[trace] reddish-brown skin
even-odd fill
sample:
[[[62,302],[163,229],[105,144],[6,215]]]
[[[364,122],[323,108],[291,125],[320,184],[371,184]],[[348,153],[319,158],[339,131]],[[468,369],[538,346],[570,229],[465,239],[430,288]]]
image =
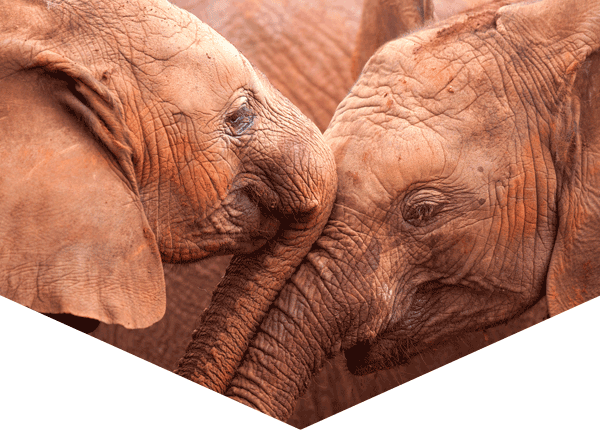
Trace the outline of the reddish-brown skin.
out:
[[[280,6],[271,2],[251,1],[238,1],[226,2],[192,1],[177,3],[195,13],[235,44],[251,61],[261,69],[274,84],[323,129],[329,121],[334,108],[347,92],[351,79],[349,73],[351,42],[355,38],[352,24],[356,18],[356,5],[352,2],[287,2]],[[225,357],[213,356],[207,361],[205,355],[198,357],[195,351],[204,341],[200,339],[193,341],[179,367],[178,373],[209,386],[215,387],[205,382],[208,378],[224,381],[226,375],[233,376],[236,360],[242,357],[245,347],[228,351],[227,360],[232,366],[224,366]],[[423,24],[423,19],[431,14],[431,4],[421,5],[420,1],[405,0],[393,4],[402,8],[397,16],[410,15],[401,28],[407,31]],[[203,319],[194,336],[211,336],[212,331]],[[246,307],[258,307],[265,310],[268,305],[267,301],[258,303],[248,303]],[[231,330],[236,333],[244,332],[244,327],[231,325]],[[230,285],[224,291],[230,293],[236,290]],[[223,299],[232,301],[236,299],[231,295]],[[216,390],[223,391],[226,385],[222,385]],[[217,293],[214,298],[219,299],[221,295]],[[211,307],[218,308],[214,301]],[[222,320],[228,319],[225,312]]]
[[[146,327],[162,317],[166,305],[161,260],[174,263],[193,261],[217,254],[238,253],[213,297],[213,305],[203,315],[204,323],[197,335],[206,351],[196,350],[194,355],[215,369],[227,368],[226,360],[233,344],[242,350],[276,294],[318,236],[331,210],[337,181],[332,155],[316,126],[288,101],[228,42],[195,17],[163,0],[115,1],[44,0],[0,2],[0,91],[4,95],[0,109],[0,213],[5,214],[0,221],[0,294],[41,312],[73,314],[133,328]],[[220,373],[216,372],[206,384],[219,384]]]
[[[193,13],[213,28],[241,51],[257,68],[263,72],[274,86],[317,125],[321,130],[325,130],[339,102],[344,98],[354,81],[350,72],[352,50],[359,23],[362,0],[288,0],[281,2],[258,0],[174,0],[173,3]]]
[[[324,103],[323,88],[338,96],[335,106],[348,91],[349,79],[340,74],[339,79],[331,79],[331,72],[340,73],[343,65],[348,69],[359,15],[355,10],[358,5],[344,2],[340,5],[308,3],[302,3],[301,14],[286,14],[295,7],[289,1],[285,10],[269,9],[256,2],[252,3],[249,11],[245,14],[237,13],[248,2],[205,2],[176,0],[175,3],[195,13],[235,44],[250,61],[264,71],[271,82],[318,124],[328,124],[334,108]],[[407,365],[359,377],[349,373],[342,357],[336,358],[320,372],[298,404],[288,422],[298,427],[304,427],[327,417],[524,328],[546,316],[545,306],[538,306],[535,315],[480,333],[468,335],[462,340],[415,358]],[[187,344],[187,332],[192,330],[199,311],[208,305],[210,293],[225,270],[229,258],[220,257],[190,266],[166,266],[165,273],[168,300],[165,318],[148,329],[130,331],[117,326],[103,325],[92,335],[169,370],[174,369]],[[386,19],[409,10],[408,16],[414,18],[415,3],[400,4],[391,2],[375,10]],[[383,18],[371,12],[371,23],[363,17],[361,26],[376,26]],[[367,30],[360,34],[356,43],[360,48],[361,40],[372,36]],[[398,34],[387,33],[385,41],[396,38]],[[318,26],[324,26],[327,31],[314,31]],[[444,2],[435,1],[436,12],[439,5]],[[372,2],[366,5],[372,8],[378,3]],[[423,23],[417,20],[413,24],[418,27]],[[300,63],[307,71],[298,70]],[[402,33],[415,28],[403,28]],[[298,78],[299,72],[307,76]],[[297,54],[293,58],[288,52]],[[296,79],[285,79],[293,75]]]
[[[600,295],[600,266],[597,252],[600,205],[599,148],[600,104],[596,95],[600,83],[600,0],[544,0],[516,5],[484,8],[387,44],[370,59],[357,83],[338,109],[325,135],[335,152],[339,181],[337,201],[325,231],[273,304],[228,389],[229,396],[279,419],[286,419],[314,374],[333,355],[345,350],[348,367],[354,373],[363,374],[397,365],[453,336],[516,318],[546,295],[550,316]]]
[[[164,265],[164,269],[167,300],[165,315],[160,321],[147,328],[141,329],[126,329],[119,325],[101,324],[91,335],[96,338],[130,353],[170,371],[175,369],[178,361],[183,355],[200,314],[209,306],[212,293],[222,278],[231,260],[231,256],[217,256],[198,262],[190,264]]]
[[[306,392],[299,400],[287,423],[299,428],[304,428],[435,369],[528,327],[547,318],[547,305],[543,300],[526,313],[509,323],[480,332],[469,334],[413,358],[408,364],[362,376],[353,375],[348,371],[343,355],[339,355],[326,364],[311,382]],[[212,292],[225,272],[231,257],[219,256],[189,265],[164,265],[167,300],[167,308],[163,319],[150,327],[144,329],[130,330],[118,325],[101,324],[91,335],[112,345],[170,371],[175,368],[179,359],[184,353],[189,341],[189,333],[195,328],[195,321],[200,311],[209,305]]]
[[[356,44],[352,59],[352,77],[356,80],[365,64],[378,48],[388,41],[395,39],[417,29],[433,19],[434,6],[435,2],[431,0],[364,0],[360,26],[357,36]]]
[[[367,61],[374,54],[376,50],[387,42],[407,34],[429,23],[433,20],[437,21],[442,20],[462,12],[473,9],[491,3],[493,0],[365,0],[362,13],[360,26],[357,35],[355,49],[352,56],[352,78],[356,80]]]

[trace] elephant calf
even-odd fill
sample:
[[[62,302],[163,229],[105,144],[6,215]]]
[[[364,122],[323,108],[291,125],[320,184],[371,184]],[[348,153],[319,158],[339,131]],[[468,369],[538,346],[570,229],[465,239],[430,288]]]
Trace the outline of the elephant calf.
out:
[[[495,325],[521,314],[545,294],[551,316],[600,295],[600,265],[597,248],[600,241],[600,96],[600,0],[545,0],[505,6],[492,6],[454,18],[385,45],[369,60],[356,84],[337,110],[324,136],[335,153],[339,182],[335,207],[321,237],[278,296],[249,346],[225,394],[280,419],[286,419],[313,374],[334,354],[344,349],[349,370],[359,374],[393,366],[453,335]]]
[[[71,314],[131,328],[147,327],[161,318],[165,310],[165,290],[161,260],[173,263],[191,261],[217,254],[238,254],[213,298],[215,308],[204,314],[205,345],[214,361],[219,348],[231,356],[234,344],[246,345],[238,333],[252,333],[273,299],[322,231],[333,204],[337,182],[333,158],[318,129],[268,82],[233,46],[197,18],[164,0],[0,0],[0,231],[0,295],[44,313]],[[235,317],[223,319],[222,309],[228,309]]]

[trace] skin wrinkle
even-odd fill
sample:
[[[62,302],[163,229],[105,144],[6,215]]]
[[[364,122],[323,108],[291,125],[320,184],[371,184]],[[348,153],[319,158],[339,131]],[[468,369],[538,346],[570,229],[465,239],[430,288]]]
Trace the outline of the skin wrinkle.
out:
[[[311,330],[312,325],[311,324],[301,327],[296,327],[302,332],[306,339],[318,339],[323,337],[326,333],[330,333],[329,325],[336,320],[331,315],[332,310],[328,307],[322,309],[319,305],[320,301],[318,300],[309,300],[308,296],[302,287],[295,292],[298,294],[304,299],[304,312],[310,315],[324,315],[325,317],[322,321],[317,318],[315,328],[319,328],[322,330],[318,337],[314,336],[306,336],[305,330]],[[318,293],[319,297],[323,297],[323,293],[325,292],[330,295],[329,291],[318,288],[314,291]],[[314,368],[318,361],[313,358],[310,362],[312,363],[310,368]],[[282,300],[278,300],[278,309],[284,308],[281,304]],[[317,350],[313,349],[312,352],[316,351],[318,355],[321,353]],[[292,322],[299,319],[293,318]],[[335,349],[331,352],[335,354]],[[330,313],[329,317],[325,316]],[[293,317],[297,317],[295,314]]]
[[[330,327],[335,327],[334,334],[338,337],[347,338],[347,333],[344,332],[344,325],[340,322],[338,318],[334,318],[333,315],[347,315],[344,311],[350,308],[347,297],[343,296],[334,296],[330,288],[320,288],[318,291],[324,302],[330,304],[326,307],[324,307],[322,315]],[[319,274],[319,278],[322,279],[325,284],[340,285],[342,281],[341,277],[343,272],[339,266],[333,272],[336,281],[330,276],[326,276],[326,272],[331,274],[331,268],[323,265],[311,254],[308,258],[309,263],[314,271]],[[317,246],[321,251],[330,254],[332,251],[331,247]],[[334,348],[334,352],[339,349],[340,345]],[[297,281],[298,285],[306,285],[299,281]],[[309,305],[314,301],[308,301]],[[339,261],[338,258],[332,261]],[[302,287],[298,289],[302,292]]]
[[[192,180],[201,181],[202,176],[217,175],[204,180],[209,184],[206,191],[210,188],[221,198],[225,197],[227,190],[217,187],[217,182],[225,182],[226,177],[215,172],[206,163],[218,163],[219,156],[214,156],[195,163],[193,158],[202,154],[190,146],[191,140],[198,141],[199,133],[192,137],[181,117],[174,118],[175,111],[190,112],[192,109],[171,109],[182,103],[170,93],[166,94],[159,84],[160,79],[155,79],[163,74],[171,76],[178,73],[178,68],[159,64],[164,60],[172,62],[187,59],[187,50],[198,49],[193,38],[186,38],[189,34],[181,35],[193,21],[180,22],[165,20],[159,25],[154,18],[175,13],[175,9],[164,8],[160,7],[150,11],[133,11],[137,5],[129,2],[119,4],[111,3],[108,7],[97,2],[83,2],[77,5],[81,8],[67,16],[63,10],[59,15],[61,23],[68,24],[68,18],[78,22],[83,21],[85,25],[76,26],[75,21],[68,31],[77,33],[63,39],[62,43],[55,43],[40,52],[52,54],[55,49],[62,55],[73,55],[73,63],[81,66],[86,78],[93,82],[100,77],[100,98],[104,97],[102,85],[107,85],[106,91],[117,96],[125,110],[125,124],[113,124],[111,117],[101,117],[98,121],[113,133],[116,126],[129,127],[133,135],[132,142],[137,147],[132,149],[135,168],[134,176],[144,182],[140,188],[140,196],[144,202],[150,218],[148,228],[144,228],[144,237],[153,239],[152,231],[158,235],[157,239],[162,249],[160,251],[176,257],[183,254],[190,258],[198,255],[198,244],[185,244],[186,232],[181,230],[188,224],[193,228],[197,228],[180,209],[190,202],[203,206],[197,202],[208,193],[202,193],[198,187],[191,186],[185,181]],[[300,163],[307,158],[308,171],[302,170],[303,178],[299,180],[287,180],[285,176],[299,174],[298,170],[291,169],[288,162],[281,163],[277,178],[278,186],[286,191],[286,205],[287,216],[297,219],[297,227],[300,228],[309,219],[318,225],[319,206],[323,201],[322,189],[317,190],[312,187],[329,187],[331,178],[322,178],[317,169],[330,169],[331,165],[325,166],[320,157],[328,155],[325,148],[320,149],[316,148],[320,142],[319,135],[309,122],[283,100],[278,93],[271,89],[266,82],[261,82],[261,89],[264,99],[267,94],[271,105],[286,104],[285,112],[295,124],[293,128],[293,135],[289,136],[276,125],[278,121],[284,122],[280,116],[271,118],[273,123],[265,135],[276,143],[278,139],[287,139],[286,145],[294,151],[299,143],[304,149],[295,153],[293,158]],[[238,57],[228,58],[234,53],[232,49],[218,59],[222,64],[226,74],[245,76],[246,73],[253,74],[250,66]],[[231,205],[225,208],[221,219],[240,229],[240,233],[245,233],[250,223],[240,218],[245,204],[250,205],[258,202],[244,202],[235,206]],[[211,83],[217,82],[234,81],[231,77],[220,75],[218,64],[213,67],[211,78],[215,78]],[[153,44],[151,40],[168,33],[161,30],[171,30],[175,35],[166,43]],[[118,69],[113,75],[106,65],[118,60],[121,64],[130,59],[130,64]],[[296,208],[297,203],[302,205],[305,195],[309,195],[307,207],[314,212],[314,216],[304,216],[303,212],[304,208]],[[105,47],[111,52],[104,55],[106,59],[110,59],[109,63],[96,63],[95,55]],[[160,52],[148,54],[145,46],[136,43],[137,38],[151,46],[157,46]],[[291,264],[294,258],[298,258],[295,253],[288,249],[281,256]],[[201,101],[205,111],[213,112],[214,108],[208,97]],[[268,163],[273,161],[266,152],[262,157],[265,170],[272,170]],[[117,14],[119,5],[134,12]],[[177,176],[164,167],[169,166],[180,169]],[[288,238],[281,232],[283,238],[287,240],[289,245],[293,245],[294,233]],[[113,40],[126,43],[113,44],[121,46],[122,50],[109,46]],[[116,206],[131,206],[132,200],[119,202]],[[225,222],[220,222],[219,229],[224,232],[228,229]],[[142,16],[147,22],[141,27],[137,27]],[[234,167],[235,161],[227,159],[228,168]],[[214,36],[219,49],[224,42]],[[129,110],[135,110],[144,115],[139,118]],[[119,19],[103,19],[111,13]],[[91,40],[89,46],[79,45],[87,39]],[[189,82],[178,80],[184,89]],[[183,103],[184,108],[194,108],[190,103]],[[81,98],[98,96],[84,93]],[[191,25],[191,30],[197,33],[197,25]],[[30,43],[31,51],[35,51],[37,45]],[[139,210],[143,204],[137,202],[134,206]],[[279,216],[278,208],[274,208],[274,216]],[[200,94],[210,96],[210,89]],[[27,39],[25,45],[36,38],[32,37]],[[196,131],[203,132],[202,123]],[[100,14],[100,19],[88,17]],[[195,65],[197,58],[189,57]],[[101,28],[95,32],[94,28],[97,24]],[[166,107],[167,100],[174,101]],[[175,249],[182,244],[185,249]],[[79,86],[78,78],[73,78]],[[93,88],[88,92],[99,91]],[[3,12],[9,8],[1,7]],[[302,197],[295,194],[305,193]],[[135,279],[143,283],[144,279]],[[111,313],[108,307],[105,313]],[[279,133],[268,133],[275,130]],[[201,113],[196,110],[193,114]],[[86,81],[82,85],[89,85]],[[193,79],[199,76],[194,74]]]
[[[298,367],[278,360],[277,351],[271,351],[269,355],[275,364],[275,366],[281,378],[286,378],[292,385],[297,381],[305,380],[308,375],[306,373],[299,378],[293,378],[292,375],[305,369],[312,365],[308,364],[312,361],[314,367],[314,358],[311,360],[310,354],[303,350],[304,354],[300,358],[305,366]],[[286,324],[281,324],[279,328],[283,329],[284,328],[291,337],[295,336],[297,332],[288,329]],[[273,336],[267,332],[265,332],[265,336],[270,339],[270,343],[276,343],[276,339],[282,336]],[[302,330],[299,330],[300,335],[308,342],[308,338],[303,334]],[[268,353],[264,348],[260,351],[264,354]],[[299,393],[302,387],[298,385],[296,387]],[[277,365],[284,366],[286,368],[278,367]],[[283,388],[286,384],[281,383]],[[281,312],[281,308],[277,310]]]
[[[349,265],[346,270],[345,270],[340,267],[340,273],[356,273],[358,277],[364,280],[361,284],[367,285],[371,281],[380,282],[377,278],[374,279],[366,274]],[[358,290],[358,297],[354,299],[355,302],[360,303],[365,303],[368,312],[372,303],[373,305],[377,301],[364,295]],[[365,255],[370,252],[370,246],[366,244],[364,251],[352,256],[353,261],[362,261]],[[368,314],[360,319],[360,324],[366,324],[371,318],[369,312]],[[351,246],[345,246],[344,249],[355,249]],[[361,249],[364,247],[359,244],[357,246]],[[384,322],[374,323],[378,325]],[[338,262],[343,264],[343,260]]]
[[[299,68],[289,67],[283,69],[284,73],[277,73],[280,64],[287,64],[280,54],[290,54],[292,58],[305,58],[304,64],[322,64],[321,57],[331,51],[331,57],[343,59],[343,55],[334,46],[324,51],[321,44],[331,45],[324,34],[306,38],[301,43],[292,38],[297,34],[312,30],[306,26],[309,20],[303,17],[310,17],[323,9],[324,20],[331,20],[334,15],[330,4],[325,10],[320,4],[304,3],[301,8],[292,3],[288,5],[292,8],[289,12],[279,7],[273,8],[270,4],[266,7],[260,3],[239,1],[217,7],[217,2],[198,2],[184,4],[187,8],[207,17],[207,21],[228,38],[256,63],[283,92],[294,99],[296,104],[305,112],[319,114],[318,123],[322,130],[329,119],[320,119],[329,110],[333,111],[338,100],[343,97],[343,93],[337,95],[335,104],[331,106],[332,100],[324,99],[320,91],[313,91],[312,83],[306,81],[298,72]],[[333,83],[336,85],[323,85],[322,88],[329,87],[339,88],[340,84],[334,77],[345,69],[344,68],[319,69],[319,73],[312,73],[306,76],[321,76],[319,83]],[[228,13],[229,8],[238,10],[244,7],[244,14],[236,13]],[[339,32],[332,29],[331,33],[341,40],[346,40]],[[337,6],[341,13],[346,14],[349,5]],[[290,95],[290,91],[299,87],[308,87],[307,91],[296,91]],[[344,80],[350,87],[349,73],[344,72]],[[303,55],[305,45],[307,53],[312,56],[306,59]],[[352,23],[345,23],[343,28],[352,27]],[[337,63],[333,60],[325,59],[330,63]],[[289,33],[288,28],[294,28],[293,32]],[[330,106],[324,110],[321,105]],[[320,42],[314,44],[315,39]],[[292,40],[288,39],[291,33]]]
[[[490,50],[486,55],[499,66],[491,71],[488,63],[478,60],[478,67],[486,66],[491,73],[484,73],[488,83],[476,82],[473,87],[480,86],[481,92],[494,96],[478,95],[478,101],[469,104],[470,118],[456,114],[456,121],[464,121],[462,129],[477,128],[482,121],[481,139],[461,140],[459,144],[448,138],[447,147],[461,154],[458,161],[440,157],[429,161],[431,165],[443,162],[441,177],[447,181],[447,170],[480,184],[471,208],[466,208],[454,222],[442,226],[447,239],[439,239],[435,246],[444,246],[459,255],[448,255],[431,274],[434,282],[449,267],[462,267],[461,279],[440,279],[462,284],[433,289],[430,293],[439,305],[424,310],[423,317],[416,301],[396,300],[403,308],[393,310],[404,317],[398,336],[411,344],[402,354],[413,353],[433,342],[440,336],[490,323],[490,318],[507,319],[520,313],[541,294],[557,225],[557,203],[550,199],[556,192],[556,177],[548,158],[548,123],[552,125],[554,111],[544,98],[550,87],[537,88],[540,79],[545,79],[545,71],[519,64],[518,55],[507,57],[506,53],[517,49],[500,42],[501,36],[493,26],[477,33],[487,32],[491,35],[482,38],[488,43],[496,42],[504,52],[497,53]],[[357,121],[360,115],[371,116],[378,109],[370,105],[377,97],[362,87],[380,84],[370,79],[369,72],[376,69],[378,56],[396,61],[401,42],[392,42],[371,60],[353,91],[340,106],[326,135],[336,152],[340,182],[340,189],[330,225],[348,224],[356,233],[346,234],[359,244],[346,253],[332,251],[336,248],[331,242],[342,242],[345,237],[334,237],[332,229],[326,228],[323,234],[332,240],[321,239],[317,243],[330,254],[332,261],[355,261],[349,267],[356,266],[356,260],[361,244],[353,235],[362,233],[362,224],[350,218],[351,210],[337,210],[341,207],[358,208],[357,213],[365,212],[366,225],[377,217],[378,199],[387,202],[390,186],[371,194],[365,181],[380,182],[392,168],[386,169],[392,154],[374,156],[361,180],[361,192],[357,192],[345,173],[355,171],[360,164],[360,155],[372,149],[367,134],[369,121]],[[345,315],[338,318],[353,321],[362,314],[362,308],[351,300],[364,301],[364,291],[369,291],[360,274],[349,272],[347,280],[336,278],[340,285],[325,285],[343,297],[333,303],[348,303],[351,316]],[[402,161],[403,176],[392,184],[402,189],[419,177],[410,168],[410,156]],[[474,177],[475,169],[457,168],[459,162],[466,166],[487,159],[498,168],[488,169],[487,176]],[[377,360],[396,359],[387,355],[383,343],[374,342],[368,352],[374,360],[366,365],[377,365]],[[496,241],[492,256],[486,265],[479,264],[488,254],[474,255],[474,245]],[[398,145],[407,145],[414,135],[425,148],[432,146],[421,130],[421,134],[399,136]],[[419,245],[405,234],[404,243],[394,242],[394,246],[403,247],[394,254],[403,255]],[[386,127],[410,131],[400,118],[392,118]],[[482,155],[469,157],[469,150],[476,146],[483,149]],[[358,141],[349,155],[346,144],[353,136]],[[442,180],[435,184],[449,195],[454,195]],[[523,41],[525,49],[544,49],[540,46]],[[408,275],[404,273],[393,273],[404,284]],[[481,194],[489,197],[485,203],[475,206]],[[381,142],[380,127],[372,127],[378,129],[372,135]],[[427,234],[413,238],[427,244]],[[384,240],[380,228],[372,236]],[[504,94],[503,100],[493,103],[498,94]],[[452,37],[442,40],[448,44],[456,42]],[[384,279],[387,273],[382,270],[377,275]],[[361,327],[363,334],[368,337],[368,328]],[[472,301],[469,311],[461,310]],[[475,223],[469,213],[477,213]],[[387,342],[387,334],[377,341]],[[483,289],[472,289],[486,282]],[[526,56],[534,61],[542,57]],[[503,89],[498,89],[498,82],[503,82]],[[473,38],[469,31],[465,38]],[[558,73],[550,68],[548,73]],[[542,77],[530,77],[541,73]],[[368,95],[369,103],[363,103]]]

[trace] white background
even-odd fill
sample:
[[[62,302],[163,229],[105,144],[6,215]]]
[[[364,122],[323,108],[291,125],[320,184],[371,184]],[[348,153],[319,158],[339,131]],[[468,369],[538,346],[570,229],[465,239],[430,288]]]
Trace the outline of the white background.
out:
[[[200,428],[279,429],[291,427],[91,337],[78,332],[0,296],[0,428],[11,429],[155,429]],[[600,428],[600,335],[600,297],[543,322],[314,425],[310,429],[440,428],[483,429]]]

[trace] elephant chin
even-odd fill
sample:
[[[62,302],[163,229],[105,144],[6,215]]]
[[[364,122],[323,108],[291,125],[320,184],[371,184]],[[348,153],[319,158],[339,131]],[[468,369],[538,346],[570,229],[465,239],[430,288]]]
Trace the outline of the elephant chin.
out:
[[[99,320],[77,316],[72,314],[64,313],[56,314],[48,313],[44,313],[44,315],[64,324],[81,332],[88,334],[94,331],[99,326],[100,322]]]

